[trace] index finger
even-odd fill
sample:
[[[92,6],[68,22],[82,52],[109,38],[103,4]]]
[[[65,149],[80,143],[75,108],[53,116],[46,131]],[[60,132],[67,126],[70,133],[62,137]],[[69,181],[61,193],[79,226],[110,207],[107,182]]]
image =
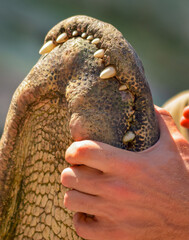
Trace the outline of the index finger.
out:
[[[112,170],[115,170],[126,165],[130,162],[130,158],[134,164],[132,153],[128,151],[114,147],[110,145],[103,143],[95,141],[87,140],[82,140],[84,141],[80,141],[72,143],[70,147],[67,150],[65,156],[66,161],[73,165],[85,165],[89,167],[97,169],[103,172],[112,172]]]

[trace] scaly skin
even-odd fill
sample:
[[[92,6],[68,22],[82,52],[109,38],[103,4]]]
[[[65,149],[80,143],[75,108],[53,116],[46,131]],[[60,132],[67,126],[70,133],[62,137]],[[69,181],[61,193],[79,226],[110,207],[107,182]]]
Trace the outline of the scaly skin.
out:
[[[91,139],[101,141],[125,149],[133,151],[141,151],[151,146],[158,140],[159,132],[149,88],[146,81],[142,64],[131,45],[125,40],[120,32],[111,25],[86,16],[75,16],[61,22],[51,29],[45,38],[45,42],[52,40],[56,46],[51,52],[42,56],[15,92],[9,109],[3,134],[0,144],[0,239],[79,239],[72,226],[72,213],[63,207],[63,197],[66,190],[60,185],[60,173],[67,166],[64,160],[64,153],[73,140]],[[114,77],[104,80],[99,77],[103,69],[110,65],[115,67],[117,73]],[[93,44],[88,40],[80,37],[83,32],[100,39],[99,44]],[[68,36],[65,43],[57,45],[56,40],[61,32],[66,32]],[[122,143],[123,136],[129,131],[135,134],[135,138],[127,143]],[[94,53],[99,49],[105,49],[104,58],[95,58]],[[118,89],[122,84],[126,84],[127,90],[122,91]],[[72,37],[73,30],[78,30],[78,36]]]

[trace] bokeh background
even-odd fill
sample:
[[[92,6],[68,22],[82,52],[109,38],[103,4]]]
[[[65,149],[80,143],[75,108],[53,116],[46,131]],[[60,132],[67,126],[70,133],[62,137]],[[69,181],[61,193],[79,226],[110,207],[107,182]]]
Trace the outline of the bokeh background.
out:
[[[97,18],[112,24],[121,31],[126,39],[130,42],[137,52],[143,63],[148,81],[150,85],[155,105],[160,105],[170,97],[183,90],[189,89],[189,0],[67,0],[0,0],[0,134],[3,128],[5,119],[12,96],[16,88],[39,58],[38,52],[49,29],[62,20],[68,17],[75,15],[82,14]]]

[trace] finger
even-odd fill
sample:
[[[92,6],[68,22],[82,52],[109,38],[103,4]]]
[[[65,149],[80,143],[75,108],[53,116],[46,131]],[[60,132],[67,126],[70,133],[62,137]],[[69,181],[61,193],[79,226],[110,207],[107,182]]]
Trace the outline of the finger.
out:
[[[61,178],[62,183],[65,187],[73,189],[83,193],[90,194],[95,196],[99,196],[103,198],[108,199],[115,202],[118,201],[118,202],[122,201],[126,202],[125,198],[129,201],[137,200],[136,199],[138,196],[136,192],[130,187],[129,183],[126,183],[125,177],[120,179],[121,176],[114,176],[103,174],[100,172],[94,169],[84,166],[72,166],[74,167],[67,168],[62,171]],[[125,171],[124,173],[124,177],[126,175]]]
[[[94,195],[101,195],[102,189],[101,184],[102,186],[102,172],[92,168],[84,166],[85,165],[81,165],[79,166],[74,166],[63,170],[61,176],[61,181],[64,186],[70,188],[86,193]]]
[[[133,238],[135,237],[130,234],[128,236],[129,230],[128,232],[127,228],[123,227],[123,223],[121,223],[122,227],[121,227],[119,223],[114,220],[112,221],[107,218],[101,217],[91,217],[85,214],[79,212],[74,215],[73,219],[73,223],[77,233],[79,236],[85,239],[92,240],[100,240],[121,239],[125,239],[125,237],[128,239],[135,239]]]
[[[73,218],[73,223],[75,228],[78,235],[83,238],[86,239],[91,240],[100,238],[99,237],[99,225],[98,221],[94,218],[92,218],[90,217],[85,214],[79,212],[75,214]]]
[[[101,205],[102,206],[104,202],[101,198],[100,200],[99,197],[87,194],[75,190],[71,190],[67,192],[66,192],[64,196],[64,206],[70,210],[76,212],[81,212],[92,215],[101,216],[102,212],[101,209],[102,209]]]
[[[73,165],[85,165],[89,167],[97,169],[103,172],[115,172],[121,168],[124,168],[124,172],[127,168],[127,170],[134,170],[136,166],[135,159],[137,162],[136,153],[117,148],[107,144],[95,141],[85,140],[83,141],[75,142],[71,144],[71,145],[67,150],[65,156],[66,161]]]
[[[182,115],[180,122],[180,124],[182,127],[189,128],[189,119],[188,119],[183,116]]]
[[[183,112],[183,116],[187,119],[189,119],[189,106],[188,106],[184,108]]]

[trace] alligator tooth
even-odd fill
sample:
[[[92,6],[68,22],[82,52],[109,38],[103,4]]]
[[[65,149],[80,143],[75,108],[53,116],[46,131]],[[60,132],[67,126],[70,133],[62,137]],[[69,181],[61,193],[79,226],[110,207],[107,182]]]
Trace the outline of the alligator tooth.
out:
[[[78,31],[74,30],[76,31],[73,31],[72,36],[74,37],[78,35]]]
[[[41,47],[40,51],[39,49],[39,54],[43,54],[51,52],[52,48],[53,50],[56,45],[52,42],[54,41],[51,40],[47,42]]]
[[[103,58],[104,56],[104,49],[100,49],[98,50],[94,53],[94,57],[99,58]]]
[[[123,91],[127,89],[126,85],[121,85],[119,88],[120,91]]]
[[[93,39],[91,43],[93,44],[97,44],[101,41],[100,40],[99,38],[95,38],[94,41]]]
[[[100,77],[100,78],[105,79],[113,77],[116,75],[116,71],[114,67],[113,66],[109,66],[107,67],[101,72]]]
[[[90,34],[87,38],[87,40],[91,40],[89,41],[93,40],[93,36],[91,35]]]
[[[83,32],[85,33],[82,33],[81,37],[84,38],[86,38],[87,37],[87,33]]]
[[[131,131],[129,131],[124,135],[123,139],[123,143],[126,143],[131,141],[135,138],[135,134]]]
[[[57,43],[61,43],[65,42],[67,37],[67,33],[63,32],[65,33],[60,34],[57,38],[56,41]]]

